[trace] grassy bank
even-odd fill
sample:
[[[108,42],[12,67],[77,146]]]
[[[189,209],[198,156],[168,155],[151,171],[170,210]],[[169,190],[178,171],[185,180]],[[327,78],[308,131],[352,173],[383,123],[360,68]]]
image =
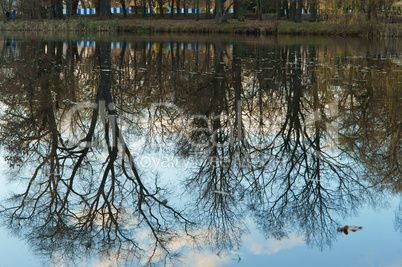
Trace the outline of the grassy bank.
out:
[[[250,20],[243,21],[231,20],[228,23],[218,24],[213,20],[204,20],[196,21],[189,19],[176,20],[162,19],[120,19],[102,20],[91,17],[85,18],[76,18],[59,21],[55,20],[20,20],[4,23],[0,23],[0,31],[16,31],[71,32],[93,33],[98,32],[106,32],[110,33],[127,32],[139,34],[158,33],[215,33],[269,35],[284,34],[307,35],[329,35],[352,36],[375,36],[402,37],[402,24],[377,24],[364,21],[360,23],[348,24],[341,22],[328,22],[312,23],[308,22],[296,23],[285,21],[280,21],[268,20],[264,21]]]

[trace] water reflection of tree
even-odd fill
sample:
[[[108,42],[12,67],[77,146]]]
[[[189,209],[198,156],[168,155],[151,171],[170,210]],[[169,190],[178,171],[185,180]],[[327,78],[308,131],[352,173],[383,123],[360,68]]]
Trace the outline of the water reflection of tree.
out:
[[[8,150],[12,152],[12,146],[24,146],[31,159],[37,166],[24,191],[13,196],[9,201],[10,206],[1,211],[14,231],[22,233],[35,248],[50,255],[60,253],[73,259],[82,250],[97,249],[104,255],[114,254],[132,258],[148,257],[149,262],[156,260],[166,261],[175,257],[168,249],[168,244],[178,237],[176,226],[183,226],[183,232],[191,223],[179,211],[171,207],[162,195],[163,188],[158,187],[156,179],[153,186],[146,185],[144,178],[140,177],[132,155],[126,144],[117,122],[116,113],[111,93],[111,84],[110,43],[103,43],[96,51],[100,67],[100,80],[92,115],[84,138],[72,147],[63,139],[63,133],[59,132],[56,112],[57,108],[52,96],[50,82],[47,72],[57,77],[49,67],[40,63],[37,83],[41,85],[40,104],[36,118],[43,118],[39,126],[33,121],[18,114],[21,107],[16,103],[9,103],[8,115],[14,118],[4,125],[9,131],[2,131],[2,139],[9,141]],[[98,145],[106,145],[106,150],[94,146],[95,132],[104,129],[103,140],[98,140]],[[22,129],[35,129],[40,128],[37,134],[28,134]],[[78,110],[71,119],[84,119]],[[28,163],[20,157],[19,165],[23,166]],[[9,158],[9,162],[15,164],[15,158]],[[31,146],[36,141],[42,145]],[[143,233],[148,233],[150,237],[143,237]],[[51,55],[46,62],[52,62]]]
[[[357,61],[362,67],[362,69],[354,69],[349,71],[350,78],[355,82],[348,85],[341,98],[342,103],[340,113],[344,121],[340,125],[340,142],[351,158],[364,164],[366,170],[365,175],[369,181],[384,188],[391,188],[396,192],[401,191],[402,157],[401,141],[402,133],[402,117],[399,111],[401,108],[400,98],[401,91],[398,85],[398,73],[390,71],[393,67],[391,62],[373,58],[369,55]],[[378,74],[388,72],[388,79],[381,79]],[[378,67],[375,70],[371,68],[372,64]]]
[[[398,207],[395,212],[395,220],[394,225],[395,223],[395,229],[400,231],[402,235],[402,204],[401,202],[398,206]]]
[[[348,105],[336,101],[339,96],[339,92],[333,89],[333,85],[326,83],[322,85],[323,80],[319,68],[315,67],[314,60],[317,56],[316,48],[312,47],[308,50],[309,62],[305,64],[306,56],[302,58],[300,46],[291,52],[290,68],[289,87],[286,97],[287,114],[277,134],[273,134],[273,141],[261,150],[270,155],[284,155],[278,160],[270,158],[264,162],[256,176],[267,200],[255,203],[258,216],[263,223],[263,228],[268,229],[269,233],[275,236],[283,236],[286,232],[281,230],[289,223],[299,229],[305,236],[307,243],[321,247],[331,243],[335,233],[336,221],[332,218],[356,212],[363,199],[375,197],[375,192],[367,190],[371,185],[364,181],[368,175],[375,173],[372,168],[367,168],[367,156],[373,164],[376,159],[369,153],[355,157],[351,157],[350,148],[344,146],[344,142],[333,142],[332,137],[336,137],[338,129],[352,129],[342,123],[341,118],[346,118],[342,112],[331,114],[326,107],[335,104],[336,111]],[[360,129],[350,136],[357,138],[349,144],[360,146],[360,142],[368,137],[369,131]],[[398,129],[398,120],[392,120],[396,110],[384,115]],[[389,138],[390,142],[383,141],[382,144],[388,144],[395,149],[394,138]],[[392,130],[387,133],[392,136],[400,132]],[[373,82],[364,88],[378,87]],[[380,135],[374,134],[368,140],[373,140]],[[305,78],[313,82],[303,84]],[[400,178],[400,172],[396,171],[395,176]],[[370,122],[363,124],[370,127]],[[300,73],[302,68],[306,73]],[[399,184],[394,180],[393,185]],[[365,138],[358,137],[362,134]],[[382,99],[381,103],[387,102]],[[310,122],[308,117],[310,112]]]
[[[45,225],[31,231],[31,237],[44,236],[39,241],[48,240],[47,250],[51,250],[51,243],[69,248],[71,253],[79,247],[110,251],[115,244],[121,245],[120,250],[131,249],[141,254],[139,239],[132,238],[137,232],[134,226],[147,226],[155,240],[154,248],[166,248],[176,232],[174,225],[188,225],[188,221],[166,202],[168,198],[158,186],[148,186],[157,179],[139,175],[126,141],[146,137],[146,145],[156,144],[160,147],[174,143],[178,155],[193,162],[196,169],[185,181],[193,200],[194,221],[198,222],[208,243],[218,250],[230,250],[241,245],[241,235],[246,229],[243,220],[246,214],[253,217],[267,236],[281,238],[291,231],[303,234],[310,245],[324,247],[334,240],[338,217],[355,212],[365,198],[372,197],[366,187],[379,181],[399,184],[400,127],[397,104],[392,96],[399,92],[385,89],[377,93],[363,89],[384,86],[373,75],[371,81],[340,89],[337,75],[363,81],[360,70],[348,71],[349,62],[358,67],[368,59],[334,59],[326,66],[319,61],[324,49],[314,46],[246,46],[234,43],[232,52],[224,42],[206,43],[207,49],[180,49],[180,44],[171,43],[171,50],[165,54],[165,43],[148,48],[146,43],[134,43],[131,50],[124,48],[113,55],[105,45],[86,58],[69,43],[66,61],[81,60],[80,65],[62,70],[64,75],[55,67],[56,53],[47,53],[45,69],[32,84],[40,84],[40,93],[27,86],[17,98],[2,98],[10,108],[5,116],[7,131],[2,131],[2,144],[9,153],[9,162],[27,166],[26,156],[21,156],[21,147],[38,167],[26,192],[15,199],[39,200],[16,208],[23,212],[41,211],[40,217],[14,216],[12,223],[27,221],[24,227],[33,222]],[[64,106],[72,108],[77,99],[96,98],[96,107],[75,113],[70,128],[75,130],[75,137],[81,133],[80,142],[71,148],[64,132],[59,128]],[[378,172],[375,162],[384,162],[388,175],[366,180],[367,174]],[[68,90],[51,86],[45,81],[53,79],[58,84],[79,85],[85,79],[84,88],[96,88],[89,90],[74,86]],[[124,118],[129,123],[123,132],[116,122]],[[384,134],[379,127],[371,127],[379,121],[389,130]],[[40,70],[33,61],[28,71],[37,74]],[[17,102],[30,97],[34,100],[25,105]],[[377,101],[384,91],[390,94],[385,100]],[[331,142],[339,130],[340,143]],[[339,113],[330,113],[328,107],[334,106]],[[392,70],[392,66],[384,64],[384,71]],[[88,147],[86,143],[94,141],[96,146]],[[29,74],[22,79],[29,85]],[[102,68],[92,68],[100,63]],[[30,109],[29,116],[23,114]]]
[[[242,73],[242,63],[236,59],[240,57],[241,47],[234,45],[232,60],[232,72],[223,73],[221,66],[226,66],[217,46],[214,51],[217,60],[221,65],[215,65],[213,71],[215,75],[199,82],[195,91],[186,94],[186,99],[193,99],[195,94],[199,103],[191,102],[188,106],[193,105],[191,111],[200,115],[193,122],[190,134],[184,142],[180,142],[179,151],[184,156],[195,156],[200,162],[197,173],[188,180],[192,192],[197,191],[201,192],[196,204],[210,211],[208,218],[215,211],[214,207],[223,207],[221,200],[226,200],[226,211],[230,206],[242,209],[236,197],[246,195],[257,222],[268,236],[284,237],[291,227],[304,235],[309,245],[322,247],[332,244],[339,221],[335,219],[356,212],[363,199],[373,197],[367,189],[368,185],[360,177],[363,173],[363,167],[358,158],[353,162],[347,162],[343,160],[345,149],[333,141],[338,129],[339,115],[329,108],[338,109],[337,94],[328,83],[324,86],[316,81],[321,77],[316,77],[318,52],[312,47],[289,46],[273,53],[257,47],[254,52],[253,64],[256,71],[254,77],[246,72]],[[247,77],[251,86],[244,90],[237,79],[242,74]],[[276,63],[280,71],[273,76],[273,68],[264,66],[265,62]],[[226,126],[228,118],[235,118],[236,125]],[[238,103],[244,103],[245,109],[238,112]],[[225,225],[222,221],[220,226],[214,225],[214,229],[219,230]],[[240,164],[235,164],[239,159],[239,154],[243,157]],[[277,118],[286,113],[279,123]],[[220,199],[219,205],[211,199]],[[214,81],[217,76],[219,82]]]
[[[373,197],[364,178],[364,165],[359,157],[347,162],[348,152],[342,143],[336,143],[341,114],[336,112],[343,103],[338,101],[340,92],[333,87],[338,85],[337,70],[331,66],[324,68],[318,59],[322,50],[316,50],[314,46],[292,46],[280,48],[262,48],[257,46],[245,56],[241,55],[242,45],[234,44],[232,55],[221,53],[223,44],[215,43],[213,52],[215,59],[211,65],[209,57],[203,63],[188,68],[195,71],[204,66],[212,65],[212,73],[206,73],[191,84],[191,79],[183,79],[183,74],[171,76],[177,96],[176,103],[183,111],[197,115],[191,119],[188,134],[178,143],[178,154],[196,160],[198,170],[187,181],[191,192],[200,192],[196,204],[203,211],[204,222],[211,222],[209,234],[219,236],[221,241],[231,235],[224,227],[234,223],[226,215],[240,219],[234,215],[244,212],[241,200],[248,196],[249,205],[257,219],[268,236],[281,237],[287,233],[290,227],[303,234],[310,245],[322,247],[330,245],[335,236],[338,223],[335,219],[356,212],[364,199]],[[217,208],[227,213],[219,217],[227,221],[214,220]],[[214,242],[221,248],[230,248],[233,244],[221,242]],[[196,49],[194,58],[200,58]]]
[[[194,91],[187,93],[186,98],[199,100],[186,107],[186,111],[196,115],[192,118],[184,138],[180,140],[178,153],[185,157],[191,156],[195,159],[197,168],[193,175],[185,181],[189,191],[198,193],[195,203],[201,222],[206,228],[206,240],[218,250],[230,250],[239,247],[241,243],[241,236],[244,231],[244,225],[241,207],[237,205],[237,195],[241,188],[242,170],[239,159],[245,156],[239,131],[233,131],[240,128],[241,133],[240,111],[236,108],[240,102],[241,84],[238,79],[233,93],[230,85],[231,81],[230,77],[226,77],[225,70],[228,55],[223,42],[217,42],[214,46],[214,59],[212,73],[204,78],[197,81],[197,85]],[[239,59],[235,58],[233,63],[240,69]],[[240,78],[239,70],[235,75]]]
[[[336,222],[333,218],[334,213],[346,214],[356,208],[358,202],[359,192],[354,192],[355,188],[359,189],[361,185],[354,177],[353,173],[349,167],[336,162],[332,155],[327,154],[323,148],[323,139],[330,134],[325,126],[330,124],[336,118],[326,117],[323,108],[325,106],[328,92],[323,92],[313,84],[302,83],[306,73],[315,74],[307,70],[302,73],[305,58],[301,57],[301,47],[290,47],[288,53],[289,61],[284,72],[289,82],[283,86],[275,89],[284,91],[285,104],[286,116],[280,124],[277,131],[270,134],[274,137],[259,147],[258,152],[267,155],[256,172],[255,192],[259,195],[259,199],[254,199],[252,207],[255,211],[262,227],[267,234],[276,237],[285,236],[290,224],[305,235],[307,243],[321,247],[331,243],[335,233]],[[316,57],[313,49],[309,51],[311,58]],[[315,77],[310,77],[313,81]]]

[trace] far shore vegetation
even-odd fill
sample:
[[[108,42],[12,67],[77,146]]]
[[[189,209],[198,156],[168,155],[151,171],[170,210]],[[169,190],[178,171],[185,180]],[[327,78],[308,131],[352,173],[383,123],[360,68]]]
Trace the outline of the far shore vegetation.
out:
[[[0,25],[0,31],[85,32],[83,33],[104,32],[114,33],[127,32],[139,34],[158,33],[215,33],[269,35],[289,34],[306,35],[323,35],[389,37],[402,37],[402,17],[401,13],[402,1],[394,0],[214,0],[119,0],[115,1],[105,0],[0,0],[0,7],[2,18]],[[77,10],[90,7],[97,15],[83,15],[77,14]],[[120,8],[120,14],[112,14],[111,7]],[[181,10],[192,8],[192,14],[183,14]]]

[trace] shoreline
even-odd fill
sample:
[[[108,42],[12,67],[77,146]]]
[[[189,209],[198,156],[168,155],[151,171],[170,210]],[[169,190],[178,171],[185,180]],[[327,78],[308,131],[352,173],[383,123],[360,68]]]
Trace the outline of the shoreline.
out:
[[[164,33],[183,33],[216,34],[253,35],[301,35],[334,36],[378,37],[391,37],[398,38],[402,37],[402,24],[388,24],[380,23],[378,24],[365,21],[358,24],[350,24],[339,22],[308,22],[296,23],[287,21],[265,20],[261,21],[255,20],[240,21],[232,19],[226,23],[218,24],[213,20],[200,19],[198,22],[191,19],[162,19],[158,18],[150,19],[145,19],[115,18],[108,20],[103,20],[92,17],[78,17],[70,19],[58,20],[19,20],[0,23],[0,32],[69,32],[92,33],[126,33],[141,34]]]

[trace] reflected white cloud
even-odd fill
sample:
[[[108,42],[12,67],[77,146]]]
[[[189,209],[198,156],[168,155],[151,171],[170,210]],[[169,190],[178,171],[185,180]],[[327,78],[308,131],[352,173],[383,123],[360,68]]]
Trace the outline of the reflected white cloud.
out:
[[[118,266],[114,264],[116,263],[111,260],[107,260],[109,261],[98,262],[94,264],[89,266],[90,267],[113,267]]]
[[[262,236],[255,233],[253,233],[246,237],[245,243],[245,247],[247,247],[249,251],[255,255],[260,255],[265,254],[269,255],[274,254],[282,250],[291,249],[291,248],[305,244],[303,237],[298,235],[292,235],[286,238],[280,240],[272,239],[265,240]]]
[[[288,249],[292,248],[296,246],[303,245],[305,242],[302,236],[290,236],[292,237],[281,239],[283,240],[269,240],[268,245],[267,243],[268,249],[268,250],[264,251],[270,254],[276,253],[281,250]]]
[[[228,263],[230,259],[229,255],[221,256],[216,255],[211,252],[205,251],[199,253],[195,253],[193,252],[188,254],[185,259],[185,266],[194,267],[206,267],[204,266],[212,267],[216,267],[223,266]]]

